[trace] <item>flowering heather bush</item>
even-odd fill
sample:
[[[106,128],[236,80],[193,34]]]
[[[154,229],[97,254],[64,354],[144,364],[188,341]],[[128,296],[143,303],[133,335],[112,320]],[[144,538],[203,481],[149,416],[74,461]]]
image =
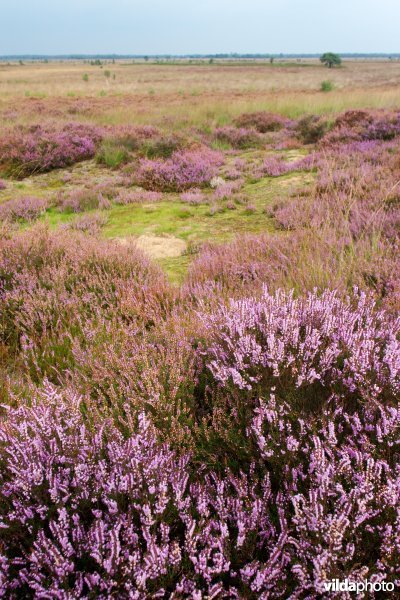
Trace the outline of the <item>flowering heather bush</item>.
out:
[[[242,187],[244,183],[244,179],[240,179],[233,181],[225,182],[222,184],[217,186],[213,194],[213,198],[216,200],[222,200],[231,198],[234,193],[239,191]]]
[[[263,163],[260,169],[258,169],[260,176],[264,175],[272,177],[277,177],[282,175],[288,173],[290,168],[290,164],[282,158],[278,158],[274,156],[266,158]]]
[[[163,198],[163,194],[159,192],[143,190],[123,190],[114,199],[114,203],[124,205],[130,204],[160,202]]]
[[[285,161],[283,157],[271,156],[266,158],[260,167],[256,167],[254,173],[255,177],[261,177],[266,176],[275,177],[296,171],[307,171],[312,170],[318,167],[321,161],[318,153],[313,153],[300,159],[291,162]]]
[[[333,144],[359,142],[371,140],[375,140],[390,141],[400,135],[400,113],[391,113],[374,111],[347,111],[337,118],[331,131],[323,137],[322,144],[325,146]]]
[[[251,128],[261,133],[265,133],[279,130],[290,127],[294,122],[277,114],[266,112],[256,112],[254,113],[245,113],[239,116],[235,121],[237,126],[245,128]]]
[[[2,180],[0,178],[0,191],[1,191],[7,188],[7,187],[6,183]]]
[[[183,191],[192,187],[196,187],[209,184],[210,180],[216,175],[218,167],[223,163],[223,157],[221,153],[206,148],[175,152],[171,158],[164,161],[160,160],[156,160],[142,159],[137,170],[135,175],[137,184],[149,190],[170,191]]]
[[[184,140],[180,137],[172,135],[164,135],[155,128],[150,126],[144,127],[131,127],[120,127],[112,131],[112,133],[105,138],[100,146],[96,155],[96,159],[100,164],[104,164],[111,168],[115,168],[133,159],[136,153],[147,158],[168,158],[175,152],[184,147]]]
[[[105,182],[90,187],[78,188],[66,193],[62,191],[58,196],[57,201],[57,205],[60,211],[65,212],[83,212],[87,210],[98,209],[107,209],[111,207],[111,200],[116,201],[117,194],[121,196],[121,192],[115,187],[113,182]]]
[[[48,207],[48,200],[36,197],[23,197],[12,199],[0,205],[0,220],[7,221],[17,221],[21,220],[26,221],[33,221],[41,216],[45,212]]]
[[[399,493],[400,478],[398,469],[400,414],[400,321],[388,318],[360,294],[354,305],[340,300],[332,291],[298,300],[280,291],[272,297],[265,291],[259,299],[249,298],[218,309],[214,315],[201,315],[208,335],[200,368],[209,373],[208,384],[215,392],[207,398],[198,390],[193,399],[199,411],[197,426],[192,427],[197,457],[159,441],[160,433],[143,413],[131,421],[131,431],[124,437],[108,419],[88,425],[83,403],[70,391],[60,393],[47,386],[26,405],[8,409],[0,428],[1,594],[46,597],[217,597],[314,598],[323,593],[323,583],[333,578],[395,582],[398,577]],[[202,453],[217,470],[198,461]]]
[[[60,129],[45,128],[40,126],[34,126],[27,130],[16,128],[3,135],[0,141],[0,168],[15,177],[23,177],[30,174],[44,172],[57,168],[61,168],[92,157],[95,153],[96,144],[100,141],[102,133],[99,129],[91,126],[79,124],[69,124]]]
[[[238,148],[243,149],[253,147],[259,145],[261,141],[259,134],[253,129],[247,129],[243,127],[238,128],[236,127],[225,126],[215,129],[213,135],[215,140],[230,144],[234,148]]]
[[[84,232],[93,235],[97,235],[102,227],[106,224],[108,219],[106,215],[98,213],[84,215],[75,219],[69,223],[64,224],[62,228],[67,230],[71,230]]]
[[[83,329],[91,319],[101,324],[104,319],[120,319],[126,323],[134,322],[143,323],[155,318],[154,311],[162,313],[162,307],[169,294],[165,279],[159,268],[152,264],[134,247],[117,244],[70,232],[51,233],[43,227],[37,227],[8,239],[0,239],[0,341],[13,353],[22,352],[22,357],[33,378],[41,378],[44,374],[57,381],[73,363],[71,351],[72,338],[83,336]]]
[[[328,124],[326,120],[316,115],[306,115],[297,122],[296,129],[296,134],[299,139],[305,144],[312,144],[317,142],[322,139],[328,130]]]
[[[218,341],[210,349],[211,361],[209,365],[215,378],[225,385],[230,381],[240,389],[251,389],[259,384],[274,387],[303,388],[317,383],[319,389],[314,401],[320,402],[325,395],[335,393],[345,398],[394,400],[400,390],[400,320],[388,321],[383,313],[377,313],[373,303],[368,301],[365,294],[361,294],[355,308],[339,299],[334,292],[325,292],[320,298],[314,294],[309,294],[306,299],[296,299],[279,291],[272,297],[265,290],[260,300],[252,299],[236,301],[209,320]]]
[[[207,204],[208,200],[205,194],[200,190],[202,189],[194,188],[190,190],[181,194],[180,195],[180,199],[184,202],[192,205]]]

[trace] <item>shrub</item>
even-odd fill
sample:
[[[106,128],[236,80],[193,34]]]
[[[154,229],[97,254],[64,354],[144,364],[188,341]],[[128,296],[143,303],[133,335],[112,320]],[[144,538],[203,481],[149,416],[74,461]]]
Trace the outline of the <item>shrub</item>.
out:
[[[257,132],[253,129],[240,128],[225,126],[215,129],[213,135],[214,139],[228,144],[235,148],[243,149],[257,146],[261,141]]]
[[[102,133],[99,129],[91,126],[79,124],[69,124],[60,129],[45,128],[40,126],[34,126],[27,130],[17,128],[5,134],[0,141],[0,166],[8,173],[16,177],[23,177],[30,174],[44,172],[74,164],[76,162],[93,157],[95,153],[96,144],[100,141]]]
[[[32,221],[40,217],[45,212],[48,207],[48,202],[45,198],[31,197],[23,197],[12,199],[0,205],[0,220],[6,221]]]
[[[245,113],[236,118],[235,124],[240,127],[250,129],[254,129],[260,133],[265,133],[273,131],[277,131],[290,126],[293,122],[277,114],[266,112],[255,112],[253,113]]]
[[[267,581],[281,588],[282,569],[274,567],[274,552],[281,551],[284,538],[277,545],[281,524],[275,527],[267,513],[272,497],[269,481],[262,482],[258,491],[255,483],[248,482],[244,475],[237,478],[229,474],[224,482],[212,475],[191,485],[187,456],[179,457],[168,446],[157,443],[157,433],[143,414],[139,419],[138,432],[126,440],[107,422],[99,433],[93,432],[83,423],[78,399],[70,395],[64,397],[49,388],[32,408],[22,407],[10,412],[7,424],[1,429],[0,454],[3,467],[1,478],[2,557],[1,566],[2,593],[16,592],[21,595],[86,597],[95,596],[99,598],[165,595],[166,590],[177,596],[194,597],[200,595],[227,597],[235,590],[268,589],[268,582],[253,583],[254,560],[264,555],[265,570],[274,569]],[[230,565],[236,568],[236,574],[230,574]],[[260,492],[264,495],[263,502],[258,501]]]
[[[329,92],[333,90],[334,88],[334,84],[329,80],[325,80],[321,82],[320,90],[323,92]]]
[[[163,193],[159,192],[143,190],[122,190],[114,199],[114,203],[124,205],[131,204],[135,204],[158,202],[162,201],[163,197]]]
[[[186,192],[183,192],[180,196],[181,201],[192,205],[207,204],[208,202],[207,198],[201,190],[197,188],[194,188]]]
[[[217,186],[213,194],[213,198],[216,200],[222,200],[231,198],[233,194],[239,191],[242,187],[245,181],[239,178],[238,180],[226,182]]]
[[[163,136],[157,129],[150,126],[136,127],[131,127],[127,126],[114,129],[112,135],[104,139],[96,155],[96,160],[100,163],[112,168],[116,168],[134,158],[135,153],[151,158],[158,157],[167,158],[171,156],[174,152],[183,147],[184,143],[183,139],[177,136]]]
[[[397,546],[400,478],[398,469],[400,413],[400,322],[377,310],[366,296],[358,295],[354,302],[340,300],[333,291],[297,299],[280,291],[272,296],[265,291],[259,298],[250,297],[201,314],[205,339],[199,353],[198,379],[192,399],[188,389],[182,400],[192,401],[197,422],[192,426],[196,455],[185,452],[177,438],[177,448],[160,440],[171,421],[161,419],[158,430],[143,411],[130,419],[130,430],[124,437],[109,419],[99,418],[89,400],[80,398],[70,390],[59,391],[47,385],[19,406],[8,408],[0,425],[1,594],[28,597],[199,597],[316,597],[324,594],[324,583],[334,578],[396,582],[399,557]],[[148,357],[143,380],[151,397],[152,384],[149,370],[158,364]],[[190,347],[177,338],[168,364],[179,358],[179,345],[190,354]],[[206,375],[207,390],[198,384]],[[129,364],[123,367],[125,377],[129,375]]]
[[[177,136],[171,135],[167,136],[162,136],[147,140],[141,146],[140,152],[148,158],[169,158],[176,152],[183,149],[184,145],[184,140]]]
[[[0,310],[2,317],[0,325],[0,340],[13,354],[21,352],[26,366],[35,380],[40,379],[45,375],[58,382],[73,363],[71,348],[73,338],[83,336],[83,328],[93,318],[100,326],[103,319],[123,319],[127,323],[132,321],[145,322],[152,317],[150,308],[152,295],[160,299],[168,293],[165,278],[157,267],[153,265],[133,246],[103,241],[74,232],[61,232],[51,233],[43,227],[38,227],[6,239],[0,239],[0,279],[1,283]],[[161,310],[163,299],[154,303]]]
[[[1,191],[7,188],[7,187],[6,183],[2,180],[0,178],[0,191]]]
[[[296,128],[297,135],[301,141],[305,144],[312,144],[318,142],[325,135],[328,130],[328,125],[327,121],[320,117],[315,115],[306,115],[298,121]]]
[[[66,195],[62,194],[58,195],[57,204],[60,211],[68,213],[73,212],[83,212],[87,210],[100,209],[106,209],[111,207],[111,201],[102,193],[101,189],[85,189],[76,189]]]
[[[176,152],[168,159],[164,161],[160,160],[156,160],[142,159],[137,170],[135,175],[137,184],[149,190],[172,191],[180,192],[190,188],[208,184],[217,171],[218,166],[222,164],[223,160],[221,153],[204,148],[204,149],[182,151]]]
[[[107,216],[99,213],[95,213],[81,216],[68,223],[65,224],[61,227],[64,229],[84,232],[93,235],[97,235],[102,227],[107,223]]]
[[[331,131],[324,137],[324,144],[335,143],[345,143],[361,141],[383,140],[384,141],[392,140],[400,135],[400,113],[371,112],[363,111],[347,111],[337,118]]]
[[[306,387],[310,389],[310,401],[321,403],[324,398],[334,394],[349,399],[367,400],[372,397],[383,401],[394,400],[400,388],[400,343],[397,338],[400,332],[400,322],[387,320],[384,313],[377,313],[373,302],[367,300],[365,294],[360,294],[356,307],[339,299],[335,293],[326,291],[319,297],[315,294],[309,294],[306,299],[298,299],[279,291],[273,297],[265,290],[260,300],[252,299],[234,301],[229,308],[221,310],[217,316],[207,319],[217,341],[209,352],[211,358],[208,364],[215,378],[226,386],[229,381],[240,389],[257,389],[260,394],[275,390],[278,396],[290,387],[291,401],[294,401],[295,388],[304,400]]]

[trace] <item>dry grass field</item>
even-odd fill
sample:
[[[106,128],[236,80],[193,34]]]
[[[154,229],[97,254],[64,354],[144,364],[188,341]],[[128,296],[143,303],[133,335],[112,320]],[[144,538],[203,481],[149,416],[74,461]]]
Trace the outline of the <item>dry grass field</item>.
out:
[[[9,64],[0,64],[0,105],[4,122],[10,118],[25,121],[37,116],[43,119],[74,115],[99,123],[151,122],[158,125],[168,118],[173,126],[179,127],[183,124],[203,124],[208,121],[223,123],[242,111],[267,110],[295,117],[305,112],[322,113],[334,113],[350,108],[389,108],[398,106],[400,99],[400,61],[345,61],[342,68],[328,70],[317,61],[304,61],[297,63],[278,63],[238,62],[210,64],[204,63],[164,64],[120,62],[94,66],[80,62]],[[328,94],[320,91],[321,82],[329,79],[336,88]],[[88,82],[82,79],[88,74]],[[110,77],[104,76],[108,70]]]

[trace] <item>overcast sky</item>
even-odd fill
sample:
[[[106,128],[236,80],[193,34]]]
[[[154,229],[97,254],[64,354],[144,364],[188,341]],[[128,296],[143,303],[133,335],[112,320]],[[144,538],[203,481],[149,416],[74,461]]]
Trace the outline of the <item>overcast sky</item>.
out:
[[[317,53],[330,50],[341,52],[400,52],[400,0],[153,0],[0,0],[0,54],[31,54],[106,53],[133,54],[246,52],[253,53]]]

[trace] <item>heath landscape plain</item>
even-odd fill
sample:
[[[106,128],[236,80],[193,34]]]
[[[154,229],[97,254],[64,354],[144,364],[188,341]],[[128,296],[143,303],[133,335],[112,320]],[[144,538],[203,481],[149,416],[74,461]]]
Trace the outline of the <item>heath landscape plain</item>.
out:
[[[397,584],[400,578],[400,318],[400,61],[396,59],[349,59],[330,69],[317,59],[151,59],[13,60],[0,62],[0,594],[10,598],[323,598],[327,581],[345,580]],[[352,597],[331,590],[330,597]]]

